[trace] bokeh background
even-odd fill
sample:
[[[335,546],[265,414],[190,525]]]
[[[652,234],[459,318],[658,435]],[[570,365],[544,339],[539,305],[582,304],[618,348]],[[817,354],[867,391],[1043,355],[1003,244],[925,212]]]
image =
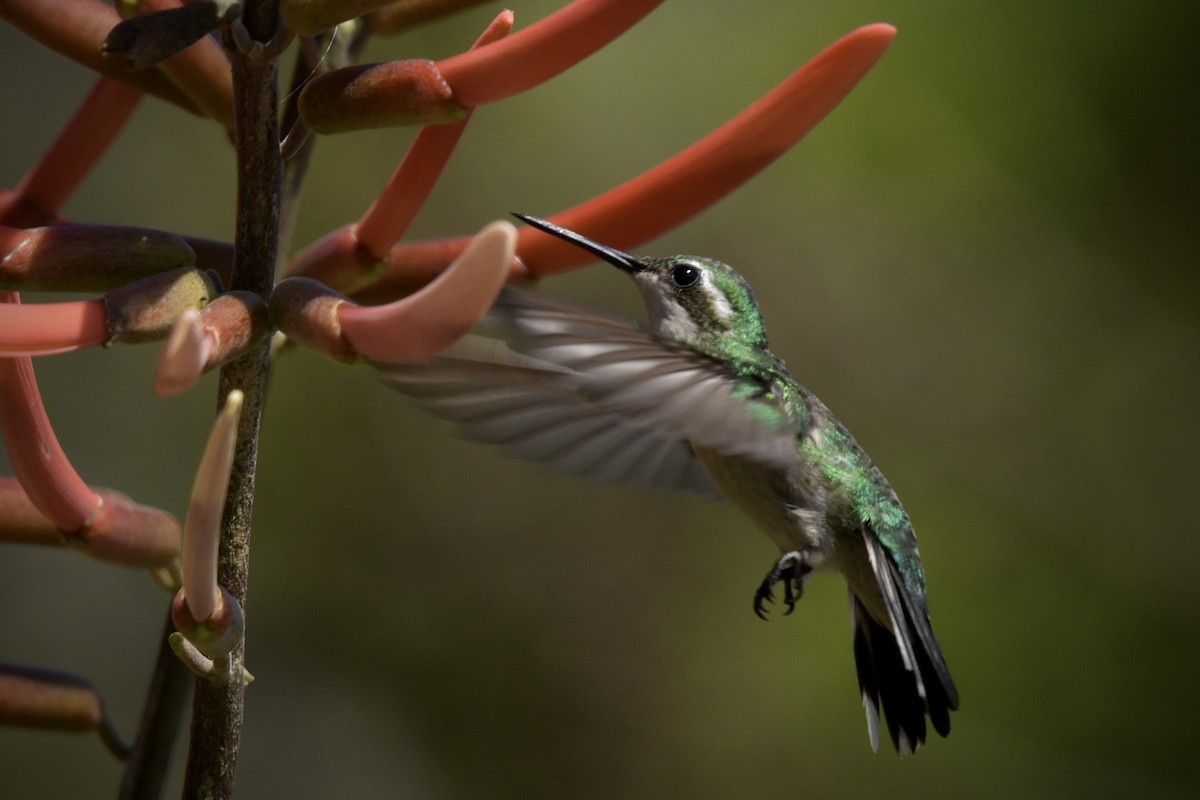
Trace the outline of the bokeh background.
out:
[[[936,626],[963,696],[952,734],[909,759],[869,752],[855,683],[844,587],[833,575],[813,581],[797,613],[762,624],[750,613],[751,594],[777,552],[729,506],[584,484],[470,445],[379,386],[371,373],[296,351],[277,364],[264,426],[248,615],[251,686],[238,780],[239,796],[473,798],[947,798],[1196,797],[1200,784],[1195,747],[1200,616],[1196,401],[1200,395],[1197,245],[1197,5],[1192,2],[841,2],[668,2],[619,41],[550,84],[479,112],[411,237],[466,234],[511,210],[549,215],[647,169],[733,115],[842,33],[873,20],[898,25],[898,41],[852,96],[789,155],[706,213],[639,250],[714,255],[739,266],[756,288],[777,352],[847,423],[898,489],[920,533]],[[0,658],[85,673],[104,691],[120,729],[134,731],[167,599],[146,575],[63,552],[7,547],[0,556]],[[49,414],[81,474],[181,515],[214,404],[214,377],[182,398],[157,400],[150,387],[156,346],[60,355],[37,362]],[[220,130],[150,99],[64,212],[73,220],[148,225],[227,240],[232,236],[233,157]],[[0,185],[14,186],[90,87],[90,74],[1,27]],[[339,135],[318,144],[296,238],[300,245],[357,216],[387,179],[413,132],[394,130]],[[93,737],[0,729],[0,795],[84,799],[113,795],[121,771]],[[496,2],[397,39],[374,42],[367,58],[442,57],[465,47],[501,6]],[[638,298],[622,277],[598,265],[544,282],[544,290],[636,316]],[[545,16],[559,0],[512,0],[519,26]]]

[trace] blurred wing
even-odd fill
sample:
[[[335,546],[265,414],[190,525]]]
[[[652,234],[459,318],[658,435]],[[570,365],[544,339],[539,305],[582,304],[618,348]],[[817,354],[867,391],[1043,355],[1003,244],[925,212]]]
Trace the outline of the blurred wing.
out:
[[[628,324],[528,292],[506,288],[494,306],[488,322],[511,331],[515,344],[469,335],[435,358],[416,364],[374,364],[390,387],[412,397],[430,413],[457,422],[466,437],[501,446],[511,456],[547,463],[560,472],[649,488],[698,491],[718,496],[690,444],[782,466],[795,460],[794,435],[783,413],[768,398],[769,389],[758,382],[737,377],[718,361],[682,347],[662,342]]]
[[[521,459],[542,462],[559,472],[605,482],[670,491],[692,491],[720,497],[687,442],[665,436],[635,424],[616,413],[604,411],[579,392],[579,376],[568,369],[516,353],[502,341],[468,335],[439,356],[419,364],[374,364],[386,384],[411,398],[433,415],[458,423],[463,436],[485,443],[499,445],[506,454]]]
[[[499,324],[512,331],[522,352],[571,370],[579,376],[579,390],[599,406],[619,414],[640,425],[724,454],[745,457],[768,465],[786,467],[796,460],[795,430],[791,420],[773,398],[771,385],[764,380],[738,375],[728,365],[684,346],[661,340],[629,324],[551,298],[509,287],[502,292],[490,315]]]

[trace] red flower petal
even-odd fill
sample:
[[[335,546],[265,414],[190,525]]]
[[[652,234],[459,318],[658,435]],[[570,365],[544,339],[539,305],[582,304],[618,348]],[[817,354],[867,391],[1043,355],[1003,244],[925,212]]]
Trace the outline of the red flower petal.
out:
[[[436,65],[460,104],[470,108],[509,97],[546,81],[592,54],[619,36],[661,4],[662,0],[576,0],[536,23],[496,43],[441,60]]]

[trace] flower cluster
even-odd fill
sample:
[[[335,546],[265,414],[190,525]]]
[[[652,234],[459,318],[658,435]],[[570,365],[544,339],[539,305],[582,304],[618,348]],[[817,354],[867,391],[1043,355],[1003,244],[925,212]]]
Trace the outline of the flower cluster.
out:
[[[41,159],[12,191],[0,188],[0,425],[16,477],[0,479],[0,541],[72,546],[97,559],[152,569],[175,592],[173,648],[195,672],[218,684],[234,679],[228,656],[244,631],[238,601],[216,580],[221,518],[242,405],[241,393],[228,392],[201,462],[186,522],[81,479],[59,445],[39,393],[31,358],[112,343],[163,342],[154,388],[162,396],[187,391],[204,372],[231,362],[274,335],[344,362],[419,360],[438,353],[480,320],[507,279],[550,275],[582,264],[587,254],[541,232],[497,221],[471,237],[412,242],[403,238],[478,107],[529,90],[591,55],[655,9],[662,0],[578,0],[518,31],[511,11],[499,13],[468,50],[440,61],[415,59],[368,65],[352,63],[366,36],[393,33],[474,4],[467,0],[282,0],[277,33],[267,42],[254,41],[243,24],[243,7],[230,1],[124,0],[117,11],[98,0],[0,0],[0,15],[28,35],[100,75],[92,91]],[[390,125],[422,126],[395,172],[363,215],[304,247],[282,267],[269,292],[228,291],[235,269],[234,246],[145,228],[74,223],[58,217],[61,206],[108,148],[145,93],[236,132],[231,57],[235,52],[270,59],[295,41],[306,72],[284,111],[290,135],[280,146],[284,159],[311,147],[316,136]],[[621,248],[632,248],[689,218],[744,182],[792,146],[844,97],[891,43],[895,29],[877,23],[845,35],[716,131],[641,175],[552,216],[552,221]],[[22,666],[0,665],[0,722],[102,732],[116,753],[124,753],[93,687],[81,679]],[[21,305],[21,290],[92,292],[95,300]]]

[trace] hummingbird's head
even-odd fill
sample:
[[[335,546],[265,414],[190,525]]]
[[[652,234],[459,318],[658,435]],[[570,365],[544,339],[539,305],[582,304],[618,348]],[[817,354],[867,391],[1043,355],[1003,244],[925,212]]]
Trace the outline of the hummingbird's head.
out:
[[[715,259],[685,255],[660,258],[637,257],[596,242],[540,218],[519,214],[513,215],[541,230],[575,244],[622,270],[634,280],[643,298],[651,330],[659,336],[705,349],[722,351],[726,345],[735,343],[754,348],[767,348],[767,339],[760,312],[749,285],[732,267]]]

